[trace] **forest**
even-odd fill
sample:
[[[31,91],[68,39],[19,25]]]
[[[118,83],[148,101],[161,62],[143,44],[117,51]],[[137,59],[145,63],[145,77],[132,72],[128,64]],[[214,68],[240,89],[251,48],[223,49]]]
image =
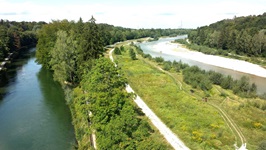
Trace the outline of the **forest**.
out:
[[[145,37],[151,37],[155,38],[163,36],[175,36],[181,34],[187,34],[189,30],[181,29],[131,29],[119,27],[115,27],[107,24],[97,24],[96,20],[93,16],[89,21],[85,22],[80,18],[77,22],[65,20],[52,22],[44,25],[37,35],[38,41],[36,55],[36,61],[52,71],[54,80],[59,82],[65,90],[66,100],[71,110],[77,143],[78,149],[89,149],[93,147],[91,135],[96,134],[96,141],[98,149],[144,149],[147,147],[154,149],[167,149],[167,145],[161,141],[156,140],[158,137],[147,121],[143,114],[135,105],[132,100],[135,95],[129,94],[124,90],[128,80],[123,75],[120,69],[115,67],[111,61],[103,56],[107,46],[117,42]]]
[[[217,53],[224,53],[227,55],[230,53],[234,54],[247,56],[252,57],[266,57],[266,13],[256,16],[236,17],[233,19],[227,19],[219,21],[208,26],[199,27],[191,32],[188,36],[190,41],[195,44],[205,46],[221,50]],[[208,53],[212,53],[212,50],[204,52]]]
[[[0,19],[0,61],[1,61],[8,56],[8,54],[18,50],[24,47],[32,44],[36,45],[37,43],[37,37],[36,35],[37,31],[41,28],[43,24],[47,24],[44,22],[18,22]]]

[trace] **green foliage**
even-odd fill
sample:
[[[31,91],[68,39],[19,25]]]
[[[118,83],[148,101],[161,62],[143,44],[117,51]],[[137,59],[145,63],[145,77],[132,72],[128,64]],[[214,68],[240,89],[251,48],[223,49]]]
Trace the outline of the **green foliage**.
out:
[[[266,32],[265,27],[266,29],[265,23],[266,13],[256,16],[239,17],[232,19],[228,19],[217,22],[210,25],[201,27],[195,30],[190,32],[189,37],[190,41],[198,45],[205,45],[206,47],[202,49],[194,49],[200,51],[209,54],[214,54],[225,55],[229,53],[235,52],[240,55],[255,56],[265,57],[266,51]],[[209,48],[221,49],[223,50],[214,50]],[[195,48],[198,46],[194,47]]]
[[[121,49],[117,47],[115,47],[114,52],[114,54],[119,55],[121,55]]]
[[[33,30],[33,26],[37,25],[41,26],[42,24],[43,23],[31,22],[18,22],[5,20],[5,21],[1,19],[0,24],[0,61],[4,59],[6,57],[8,57],[9,53],[11,53],[15,51],[17,51],[26,46],[33,45],[37,43],[36,31],[31,31]]]
[[[130,48],[129,51],[129,55],[132,60],[136,60],[137,58],[136,59],[136,54],[133,49]]]
[[[174,60],[172,64],[172,66],[174,69],[174,71],[179,72],[180,72],[181,68],[181,66],[182,62],[179,62],[179,63]]]
[[[206,71],[200,70],[200,68],[196,66],[191,66],[193,67],[189,67],[183,70],[184,80],[187,84],[191,84],[193,88],[199,88],[203,90],[209,90],[213,87],[212,86],[211,82],[208,77],[206,77],[205,72]]]
[[[136,107],[133,103],[133,94],[130,94],[125,91],[126,80],[121,71],[117,69],[109,59],[101,58],[95,61],[93,67],[85,74],[81,83],[81,87],[74,88],[74,98],[72,106],[75,126],[75,130],[79,147],[79,149],[88,149],[91,131],[96,131],[97,149],[137,149],[143,147],[147,147],[147,144],[151,145],[154,149],[158,149],[158,147],[165,149],[162,145],[156,145],[156,141],[151,140],[150,136],[154,132],[149,125],[148,122],[140,117]],[[150,141],[147,143],[144,141]]]
[[[51,57],[52,59],[51,52],[55,45],[55,43],[57,40],[57,33],[59,30],[66,31],[70,31],[71,29],[72,24],[66,20],[62,20],[64,21],[53,21],[52,23],[44,25],[39,31],[37,35],[38,37],[38,41],[36,55],[36,61],[41,64],[45,67],[50,69],[52,66],[50,65]]]
[[[156,57],[154,58],[155,62],[160,63],[164,62],[164,58],[160,57]]]
[[[187,41],[184,39],[176,39],[174,42],[182,44],[187,44]]]
[[[212,71],[207,72],[209,73],[209,77],[213,84],[220,85],[221,85],[221,83],[223,80],[223,75],[220,73],[219,73]]]
[[[224,77],[221,83],[221,87],[225,89],[232,89],[233,87],[233,78],[230,76],[226,76],[228,77]]]
[[[81,35],[83,42],[82,40],[81,44],[83,48],[80,54],[81,54],[81,57],[85,63],[87,61],[90,59],[96,59],[103,55],[103,42],[101,38],[101,32],[98,26],[95,22],[96,20],[92,17],[89,22],[85,23],[83,34]]]
[[[124,46],[120,46],[120,50],[121,52],[125,52],[125,50]]]
[[[139,47],[141,46],[134,45],[135,48],[138,54],[143,56],[144,55],[143,50]]]
[[[72,100],[69,101],[69,105],[71,110],[72,116],[72,122],[74,126],[76,139],[78,144],[78,148],[81,149],[90,149],[90,144],[87,143],[90,143],[90,136],[92,132],[90,131],[89,127],[88,116],[87,107],[85,101],[84,101],[86,97],[84,96],[86,96],[81,88],[78,87],[73,90],[73,93],[69,93],[74,96],[73,97]]]
[[[144,54],[143,57],[145,58],[152,59],[152,56],[149,54]]]
[[[241,79],[237,81],[234,81],[233,91],[234,93],[242,96],[245,97],[249,96],[250,91],[251,93],[250,89],[251,89],[253,93],[255,89],[256,90],[255,84],[254,83],[252,88],[249,83],[249,78],[245,76],[242,77],[241,78]]]
[[[91,134],[95,131],[97,138],[97,147],[100,149],[140,149],[148,147],[152,149],[166,149],[165,145],[154,140],[154,132],[149,125],[142,115],[132,102],[133,95],[126,92],[125,89],[126,80],[118,69],[114,67],[113,63],[101,57],[104,51],[103,46],[108,44],[129,39],[151,36],[178,34],[183,34],[188,32],[188,30],[175,29],[155,30],[142,29],[138,30],[127,29],[103,24],[95,24],[96,20],[92,17],[87,23],[80,18],[78,22],[64,20],[60,21],[54,21],[41,27],[35,25],[33,31],[38,31],[38,42],[36,54],[37,62],[54,71],[54,79],[60,82],[65,87],[76,87],[73,93],[67,95],[69,104],[71,109],[74,127],[79,149],[88,149],[92,148],[89,143]],[[29,40],[18,42],[17,33],[12,40],[18,48],[21,44],[31,42],[30,38],[34,36],[29,32],[22,35]],[[135,46],[135,48],[129,51],[131,59],[136,60],[136,55],[135,51],[142,56],[143,52],[139,47]],[[119,55],[126,50],[122,45],[119,50],[118,46],[114,52]],[[71,94],[74,98],[71,100]]]
[[[73,37],[73,33],[72,31],[72,35],[68,35],[65,31],[61,31],[61,30],[57,32],[57,39],[53,49],[51,51],[51,58],[50,65],[53,67],[51,68],[54,72],[53,76],[55,80],[60,82],[62,85],[64,82],[69,83],[73,83],[77,82],[77,69],[76,71],[77,65],[77,52],[76,50],[78,46],[76,41],[75,41]]]
[[[104,45],[108,45],[127,40],[137,39],[147,37],[157,38],[161,36],[174,36],[187,34],[191,31],[188,29],[134,29],[118,27],[115,27],[111,25],[105,24],[100,24],[98,25],[102,32],[101,31],[101,36],[103,39]]]
[[[83,75],[85,68],[90,68],[92,64],[92,60],[100,57],[103,53],[103,42],[101,38],[101,32],[93,17],[89,22],[83,23],[82,18],[76,23],[65,20],[59,21],[54,21],[51,23],[46,25],[38,32],[38,36],[39,40],[38,42],[36,54],[37,62],[41,64],[45,67],[54,70],[56,68],[66,73],[61,75],[62,79],[55,79],[61,82],[64,80],[73,83],[78,83],[81,79]],[[60,30],[65,32],[70,37],[66,37],[65,43],[61,40],[62,45],[56,44],[58,36],[57,33]],[[54,58],[61,57],[61,56],[56,56],[56,53],[62,53],[62,60],[63,59],[68,61],[61,60],[60,64],[54,62]],[[55,75],[60,78],[60,74]],[[58,46],[62,48],[59,51]],[[51,52],[57,49],[57,52]],[[67,64],[69,66],[67,70],[66,68]]]
[[[163,69],[169,71],[172,67],[172,62],[170,61],[164,61],[163,65]]]

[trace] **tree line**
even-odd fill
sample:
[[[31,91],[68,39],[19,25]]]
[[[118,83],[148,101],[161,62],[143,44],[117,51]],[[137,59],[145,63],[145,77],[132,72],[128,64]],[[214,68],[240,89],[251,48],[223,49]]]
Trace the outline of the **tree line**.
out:
[[[125,86],[127,82],[120,69],[115,67],[111,61],[103,56],[107,45],[113,44],[117,42],[140,37],[169,35],[173,36],[179,34],[183,34],[187,30],[167,29],[138,29],[138,30],[119,27],[115,27],[111,25],[103,24],[96,24],[96,20],[93,16],[89,21],[85,22],[80,18],[77,22],[65,20],[60,21],[55,20],[48,24],[45,24],[37,34],[38,40],[36,55],[36,61],[45,67],[53,71],[54,80],[59,82],[65,90],[67,102],[71,110],[77,143],[79,149],[85,149],[92,148],[91,134],[95,133],[97,146],[100,149],[144,149],[148,147],[154,149],[166,149],[165,144],[161,141],[155,141],[153,136],[154,132],[143,115],[143,113],[137,108],[133,102],[134,95],[128,94],[125,90]],[[116,49],[114,53],[119,53],[122,48]]]
[[[189,33],[188,37],[191,42],[199,45],[203,45],[207,46],[211,48],[221,49],[227,53],[234,53],[240,55],[266,57],[266,12],[265,14],[254,16],[240,17],[236,17],[233,19],[227,19],[208,25],[210,26],[205,26],[198,28],[194,30]]]
[[[181,29],[132,29],[119,27],[115,27],[111,25],[105,24],[96,24],[94,18],[87,22],[85,22],[80,18],[78,22],[70,21],[66,20],[58,21],[53,21],[52,23],[44,25],[38,33],[38,39],[37,50],[36,54],[37,62],[41,64],[45,67],[53,70],[55,79],[60,82],[67,82],[73,84],[77,84],[81,81],[83,73],[84,68],[91,67],[90,60],[99,58],[103,53],[105,51],[104,47],[121,41],[140,38],[145,37],[174,36],[187,33],[189,32],[189,30]]]
[[[31,45],[32,44],[36,44],[37,42],[36,32],[38,31],[45,22],[20,22],[5,20],[1,19],[0,22],[0,61],[1,61],[9,55],[9,53],[11,53],[20,49],[25,46]]]

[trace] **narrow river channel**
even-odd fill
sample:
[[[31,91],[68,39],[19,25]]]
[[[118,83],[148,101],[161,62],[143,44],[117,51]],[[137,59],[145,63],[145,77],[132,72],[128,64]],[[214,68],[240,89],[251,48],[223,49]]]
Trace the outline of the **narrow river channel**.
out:
[[[32,48],[19,59],[14,62],[7,73],[7,78],[4,85],[0,86],[0,150],[45,150],[65,150],[72,149],[75,142],[74,130],[71,121],[71,115],[69,109],[65,103],[64,94],[59,84],[53,81],[53,78],[51,72],[43,68],[35,62],[35,48]]]
[[[260,94],[266,93],[266,78],[249,74],[247,73],[240,72],[233,70],[225,68],[218,67],[213,65],[207,64],[194,60],[193,61],[193,56],[191,59],[182,57],[180,56],[167,54],[163,52],[166,50],[169,50],[168,47],[163,47],[159,49],[154,49],[154,46],[159,45],[163,45],[163,43],[171,41],[173,41],[176,39],[183,39],[187,37],[186,35],[182,35],[182,36],[173,37],[169,38],[162,38],[157,41],[141,43],[139,44],[140,46],[144,52],[145,53],[149,54],[153,57],[162,57],[166,60],[175,61],[181,61],[190,65],[195,65],[205,70],[213,70],[217,72],[221,73],[225,75],[229,75],[233,77],[235,79],[239,79],[243,76],[245,76],[249,77],[250,81],[250,83],[255,83],[257,86],[257,92]]]

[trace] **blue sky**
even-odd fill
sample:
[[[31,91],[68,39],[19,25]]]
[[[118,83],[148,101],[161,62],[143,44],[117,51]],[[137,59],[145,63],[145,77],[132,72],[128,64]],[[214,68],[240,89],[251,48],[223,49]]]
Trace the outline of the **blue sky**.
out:
[[[60,20],[64,19],[73,20],[78,20],[80,16],[85,21],[89,20],[92,15],[95,17],[98,23],[106,23],[118,26],[134,28],[195,28],[213,23],[223,19],[230,19],[236,16],[258,15],[266,12],[266,4],[265,0],[0,0],[0,19],[5,19],[19,21],[44,21],[49,22],[52,20]]]

